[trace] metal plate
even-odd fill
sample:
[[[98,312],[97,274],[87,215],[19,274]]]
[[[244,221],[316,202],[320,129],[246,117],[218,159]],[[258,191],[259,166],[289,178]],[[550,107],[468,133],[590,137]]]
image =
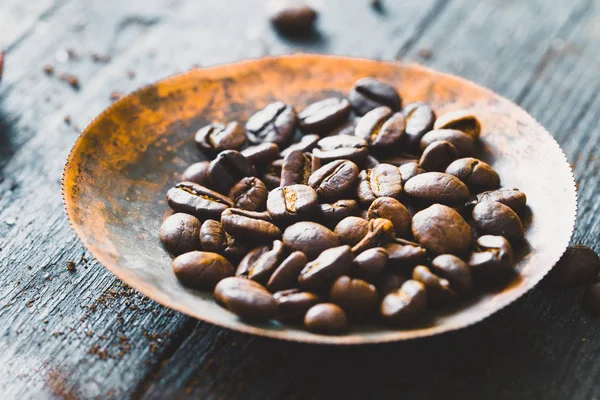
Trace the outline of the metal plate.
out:
[[[554,139],[529,115],[515,104],[486,89],[465,80],[416,65],[400,65],[369,60],[316,55],[294,55],[248,61],[205,69],[196,69],[143,88],[115,103],[90,124],[75,144],[66,165],[63,180],[63,195],[68,216],[76,233],[93,255],[106,267],[131,286],[164,305],[205,321],[240,331],[263,336],[311,343],[354,344],[388,342],[428,336],[462,328],[482,320],[522,296],[545,276],[566,249],[573,230],[577,204],[573,175],[565,156]],[[254,112],[272,101],[281,100],[300,108],[317,99],[347,93],[356,79],[372,75],[397,87],[405,104],[413,101],[429,101],[438,114],[461,108],[471,109],[482,123],[482,157],[500,173],[503,187],[516,187],[527,193],[529,208],[525,220],[527,245],[518,252],[518,276],[501,290],[479,295],[450,309],[434,312],[419,324],[401,329],[389,329],[379,325],[356,327],[343,336],[324,336],[276,323],[247,324],[217,305],[210,294],[188,289],[179,284],[171,269],[171,258],[163,249],[158,238],[158,230],[167,207],[165,194],[188,164],[203,159],[193,143],[193,135],[198,128],[213,121],[246,120]]]

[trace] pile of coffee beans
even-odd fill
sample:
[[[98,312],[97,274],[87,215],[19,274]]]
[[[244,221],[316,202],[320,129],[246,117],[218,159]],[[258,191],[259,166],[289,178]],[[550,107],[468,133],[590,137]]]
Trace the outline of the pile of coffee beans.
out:
[[[423,317],[429,309],[444,307],[472,295],[474,288],[508,281],[514,272],[513,249],[524,241],[524,230],[520,216],[526,205],[526,195],[517,189],[500,187],[500,177],[490,165],[476,157],[481,126],[477,118],[467,111],[459,110],[438,116],[428,103],[404,104],[394,87],[373,78],[363,78],[355,83],[346,97],[320,99],[298,112],[292,105],[277,101],[256,112],[247,122],[213,123],[199,130],[194,137],[198,148],[211,160],[193,164],[182,174],[182,181],[167,191],[167,202],[175,213],[165,218],[159,233],[164,247],[177,258],[173,261],[173,272],[184,286],[204,290],[214,290],[215,299],[224,307],[248,322],[276,319],[285,323],[303,322],[306,329],[319,333],[339,334],[351,325],[376,320],[401,328]]]

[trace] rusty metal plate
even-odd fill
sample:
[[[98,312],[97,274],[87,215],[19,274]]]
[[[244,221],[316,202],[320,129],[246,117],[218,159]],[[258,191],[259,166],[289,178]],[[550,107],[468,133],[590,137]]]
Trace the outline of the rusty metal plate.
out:
[[[572,172],[564,154],[549,133],[518,106],[490,91],[465,80],[415,65],[400,65],[369,60],[316,55],[296,55],[247,61],[205,69],[196,69],[143,88],[113,104],[87,127],[74,146],[64,170],[63,191],[67,214],[78,236],[94,256],[107,268],[128,284],[162,304],[202,320],[247,333],[282,339],[313,343],[356,344],[395,341],[428,336],[462,328],[479,321],[519,298],[542,279],[564,252],[572,234],[576,212],[576,192]],[[525,220],[527,245],[517,253],[519,275],[502,290],[483,294],[447,310],[435,312],[418,324],[402,329],[389,329],[378,325],[356,327],[343,336],[324,336],[276,323],[247,324],[216,304],[210,294],[188,289],[179,284],[171,269],[171,258],[161,246],[157,232],[167,208],[165,194],[187,165],[202,159],[194,144],[193,135],[198,128],[213,121],[245,120],[254,112],[272,101],[281,100],[301,108],[315,99],[347,93],[356,79],[374,76],[396,87],[406,103],[413,101],[429,101],[439,114],[461,108],[471,109],[482,123],[482,157],[499,172],[504,187],[516,187],[527,192],[529,211]]]

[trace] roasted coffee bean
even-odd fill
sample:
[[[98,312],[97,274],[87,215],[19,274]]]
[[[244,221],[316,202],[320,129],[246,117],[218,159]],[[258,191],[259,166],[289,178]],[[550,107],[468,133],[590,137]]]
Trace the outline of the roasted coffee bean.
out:
[[[357,215],[359,211],[358,203],[354,200],[339,200],[333,203],[321,203],[319,206],[319,210],[318,215],[327,226],[335,227],[339,222],[347,217]]]
[[[313,103],[298,114],[299,124],[301,129],[306,132],[311,132],[323,134],[327,134],[347,118],[351,110],[350,102],[343,98],[327,98]]]
[[[357,80],[349,93],[348,98],[356,114],[361,116],[374,109],[381,106],[386,106],[395,111],[399,111],[402,105],[401,98],[393,87],[374,78],[369,77]]]
[[[246,177],[256,176],[256,171],[254,165],[238,151],[232,150],[225,150],[218,154],[214,160],[210,162],[209,173],[209,178],[212,187],[219,192],[224,194],[228,192],[237,182]]]
[[[411,198],[415,200],[426,204],[439,203],[451,206],[456,206],[463,205],[470,197],[469,191],[466,185],[457,178],[452,175],[438,172],[428,172],[417,175],[406,182],[404,188],[404,192]]]
[[[412,220],[412,231],[415,238],[427,251],[433,255],[448,254],[462,255],[468,252],[471,244],[472,236],[471,229],[460,214],[455,210],[449,207],[439,204],[435,204],[415,214]]]
[[[174,272],[178,280],[185,286],[197,289],[206,290],[212,290],[219,281],[234,274],[234,267],[225,258],[218,254],[210,252],[196,251],[192,251],[180,255],[174,259],[172,266]]]
[[[228,197],[202,186],[192,182],[179,182],[175,187],[168,190],[167,195],[167,200],[170,207],[175,211],[193,215],[202,220],[209,218],[219,218],[222,212],[229,207],[233,206],[232,202]]]
[[[466,110],[454,110],[456,111],[449,112],[439,117],[434,124],[434,129],[453,129],[461,131],[469,135],[474,139],[478,138],[480,134],[481,128],[480,124],[476,117],[470,112]]]
[[[463,260],[452,254],[443,254],[434,258],[431,263],[431,271],[437,275],[448,280],[452,289],[458,294],[462,296],[471,292],[473,285],[473,281],[471,271],[468,265]]]
[[[283,162],[281,158],[270,163],[267,168],[265,172],[262,176],[262,180],[263,182],[269,190],[273,190],[273,189],[281,186],[281,177]]]
[[[379,299],[376,287],[372,284],[360,279],[354,279],[347,276],[341,276],[334,281],[330,291],[330,298],[332,302],[339,305],[348,315],[360,317],[374,310],[377,305]]]
[[[294,151],[299,151],[303,153],[309,152],[316,147],[319,140],[320,140],[320,136],[316,134],[308,134],[303,136],[302,136],[299,142],[292,144],[288,147],[282,151],[281,150],[280,156],[284,158],[290,153]]]
[[[367,216],[369,220],[377,218],[385,218],[391,221],[397,236],[402,237],[408,237],[410,234],[411,216],[405,206],[396,199],[389,197],[379,197],[372,202],[369,208]]]
[[[398,167],[402,177],[402,182],[404,186],[408,180],[415,176],[427,172],[419,166],[418,162],[409,162]]]
[[[356,245],[352,247],[352,252],[355,254],[359,254],[368,249],[374,247],[383,246],[393,240],[395,236],[394,227],[390,220],[383,218],[377,218],[369,221],[368,223],[366,235]]]
[[[417,243],[397,238],[383,246],[388,255],[388,266],[397,270],[405,271],[409,271],[417,264],[425,262],[427,254],[426,250]]]
[[[265,208],[268,191],[265,185],[258,178],[252,177],[246,177],[241,180],[232,187],[228,197],[235,203],[233,207],[251,211],[263,211]]]
[[[466,205],[471,206],[486,202],[498,202],[506,205],[518,213],[522,211],[525,207],[527,199],[525,193],[517,189],[497,189],[499,190],[488,191],[480,193],[471,201]]]
[[[364,238],[368,231],[369,224],[368,220],[355,216],[351,216],[344,219],[337,224],[334,231],[338,238],[340,243],[352,246],[356,245]]]
[[[448,165],[445,172],[448,174],[455,176],[468,186],[470,190],[476,191],[488,189],[497,189],[500,185],[500,178],[496,171],[488,164],[480,160],[473,158],[463,158],[455,161]]]
[[[246,133],[244,127],[237,122],[232,122],[226,126],[220,123],[213,123],[200,129],[195,135],[195,140],[196,144],[200,150],[218,152],[225,150],[237,150],[245,144],[246,140]]]
[[[405,147],[407,151],[414,152],[418,152],[421,139],[424,135],[432,129],[436,118],[436,116],[431,106],[425,103],[417,102],[406,105],[402,111],[406,121],[405,134]]]
[[[242,277],[247,277],[250,270],[256,262],[260,257],[260,256],[269,251],[269,246],[258,246],[247,253],[242,259],[237,267],[235,275]]]
[[[271,17],[272,24],[281,32],[287,34],[302,34],[311,30],[317,17],[317,12],[313,9],[305,5],[301,5],[291,4],[275,13]]]
[[[283,236],[283,243],[290,249],[303,252],[309,259],[313,259],[325,250],[329,248],[339,246],[338,236],[333,232],[324,226],[314,222],[303,221],[294,224],[285,229]]]
[[[430,144],[423,152],[419,161],[419,165],[426,171],[434,171],[441,172],[445,170],[452,162],[458,158],[458,152],[451,142],[443,141],[435,141]]]
[[[251,321],[262,321],[276,316],[277,312],[277,303],[273,296],[263,286],[256,282],[248,279],[237,277],[230,277],[220,281],[216,286],[214,293],[215,299],[229,310],[243,319]]]
[[[440,129],[427,132],[421,139],[420,144],[420,149],[423,150],[435,141],[444,141],[452,143],[458,152],[459,157],[468,157],[473,155],[476,151],[476,147],[475,140],[470,136],[458,130],[448,129]]]
[[[201,226],[199,235],[203,250],[220,254],[228,258],[236,258],[238,259],[244,255],[247,250],[236,241],[229,234],[225,232],[220,222],[213,220],[206,220]]]
[[[314,172],[309,178],[308,183],[316,192],[320,199],[333,199],[340,198],[352,188],[358,175],[359,170],[355,163],[347,160],[336,160],[323,166]]]
[[[338,135],[334,136],[330,136],[319,140],[317,147],[313,150],[313,154],[319,158],[322,162],[324,164],[337,160],[342,159],[350,160],[358,165],[362,165],[365,161],[368,155],[367,143],[365,140],[355,136],[345,135]]]
[[[271,276],[267,284],[267,289],[272,292],[275,292],[287,289],[291,289],[298,286],[298,278],[299,274],[309,261],[305,254],[299,251],[295,251],[285,258],[278,266]]]
[[[384,150],[401,142],[403,138],[405,129],[405,120],[403,115],[399,112],[394,113],[389,107],[378,107],[365,114],[359,121],[355,130],[355,135],[366,140],[370,148],[378,150]]]
[[[354,258],[352,266],[352,274],[357,277],[365,280],[369,282],[373,282],[376,281],[388,263],[388,254],[384,248],[380,247],[376,247],[364,251]]]
[[[276,292],[273,296],[278,305],[277,318],[285,320],[303,318],[307,311],[313,306],[321,302],[322,301],[321,297],[316,294],[296,288],[289,289]]]
[[[292,151],[283,160],[281,175],[281,186],[288,186],[297,184],[306,185],[313,170],[313,158],[311,153],[303,153],[299,151]]]
[[[554,286],[575,286],[589,284],[596,282],[600,271],[600,259],[594,250],[584,245],[576,244],[567,248],[561,258],[553,268],[548,275],[547,281]]]
[[[402,166],[409,163],[418,163],[419,159],[416,155],[405,153],[397,153],[392,155],[387,155],[379,158],[379,162],[385,164],[389,164],[398,167]]]
[[[513,243],[524,240],[524,229],[521,221],[519,217],[510,207],[498,202],[485,202],[476,205],[473,209],[472,215],[477,231],[483,234],[503,236]]]
[[[445,304],[452,300],[452,298],[456,296],[456,292],[452,289],[448,280],[440,277],[430,271],[430,269],[423,265],[419,265],[413,270],[412,279],[422,283],[426,288],[428,303],[435,307],[436,306],[440,306]]]
[[[427,306],[427,295],[425,286],[421,283],[413,280],[407,280],[398,291],[387,294],[383,299],[380,309],[381,314],[385,321],[391,324],[405,324],[415,321],[425,313]]]
[[[473,252],[468,260],[468,264],[470,269],[474,275],[484,278],[495,278],[507,276],[514,271],[513,264],[513,254],[512,249],[509,243],[504,237],[500,236],[485,235],[478,238],[476,242],[477,246],[477,251]]]
[[[275,270],[283,260],[285,257],[285,251],[282,242],[278,240],[274,241],[272,249],[260,255],[248,272],[247,277],[262,284],[266,284],[269,279]]]
[[[181,180],[195,183],[200,185],[205,186],[209,185],[209,177],[208,173],[210,162],[208,161],[201,161],[203,162],[198,162],[191,165],[184,171],[181,177]]]
[[[376,286],[379,294],[381,298],[383,298],[390,293],[397,292],[402,286],[409,278],[405,274],[393,271],[384,271],[383,275],[378,279]]]
[[[191,215],[183,213],[175,213],[164,220],[160,228],[160,240],[169,253],[176,255],[189,252],[200,249],[200,242],[199,235],[201,223],[197,218]]]
[[[594,316],[600,316],[600,283],[594,283],[596,284],[591,284],[587,286],[586,290],[583,297],[583,305],[584,309]]]
[[[309,218],[315,212],[318,205],[318,198],[314,189],[306,185],[291,185],[273,189],[269,194],[267,200],[267,210],[272,219],[278,223],[288,224]]]
[[[398,167],[388,164],[381,164],[373,169],[361,171],[358,177],[357,194],[358,199],[363,205],[368,206],[378,197],[389,197],[398,198],[402,192],[402,178]]]
[[[336,334],[341,333],[348,329],[348,323],[346,315],[342,308],[332,303],[321,303],[313,306],[308,310],[304,318],[304,325],[308,330],[316,333],[329,334]]]
[[[325,287],[338,277],[347,273],[350,269],[353,256],[350,246],[344,245],[345,246],[333,247],[322,252],[315,260],[308,263],[300,273],[298,280],[301,287],[311,290],[319,290]]]
[[[261,165],[266,165],[279,158],[279,146],[275,143],[263,143],[248,147],[241,151],[241,154],[249,160],[252,164],[256,166]]]
[[[271,219],[266,212],[256,212],[230,208],[221,214],[221,223],[226,232],[232,236],[237,240],[244,244],[269,242],[281,238],[281,230],[273,224]]]
[[[366,160],[363,166],[366,169],[370,169],[374,168],[380,164],[379,160],[372,156],[373,155],[368,155]]]
[[[293,135],[297,120],[297,116],[294,108],[281,102],[276,102],[270,104],[250,117],[246,124],[247,136],[250,142],[254,144],[258,144],[264,142],[272,142],[283,148],[289,143]]]

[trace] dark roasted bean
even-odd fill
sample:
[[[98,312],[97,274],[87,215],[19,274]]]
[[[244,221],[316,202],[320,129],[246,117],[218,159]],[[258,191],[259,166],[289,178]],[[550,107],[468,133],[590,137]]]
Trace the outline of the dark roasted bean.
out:
[[[276,102],[270,104],[250,117],[246,124],[247,135],[250,142],[254,144],[258,144],[264,142],[272,142],[277,144],[282,148],[286,146],[290,141],[294,133],[294,129],[297,121],[297,117],[294,108],[281,102]]]
[[[209,178],[212,187],[219,192],[224,194],[228,192],[237,182],[246,177],[251,177],[256,175],[256,171],[254,165],[238,151],[232,150],[225,150],[218,154],[214,160],[210,162],[209,173]]]
[[[470,112],[466,110],[454,110],[456,111],[449,112],[439,117],[434,124],[434,129],[453,129],[461,131],[469,135],[474,139],[478,138],[480,134],[481,128],[480,124],[476,117]]]
[[[273,224],[271,219],[266,212],[262,213],[237,209],[227,209],[221,216],[221,223],[226,232],[242,243],[259,243],[270,242],[281,237],[281,230]]]
[[[238,266],[235,274],[236,276],[247,277],[248,273],[257,260],[259,259],[261,255],[269,251],[269,246],[260,246],[255,248],[250,251],[243,257]]]
[[[359,172],[358,167],[353,162],[346,160],[336,160],[321,167],[312,174],[308,180],[308,184],[315,190],[320,199],[333,199],[340,198],[352,188],[355,182]]]
[[[286,156],[283,160],[281,175],[281,186],[288,186],[298,184],[307,185],[310,176],[313,171],[313,156],[309,153],[303,153],[299,151],[293,151],[286,155]]]
[[[164,220],[160,228],[160,238],[162,243],[169,253],[176,255],[200,249],[200,242],[199,235],[201,223],[197,218],[191,215],[183,213],[175,213]]]
[[[357,189],[357,195],[359,200],[363,205],[368,206],[378,197],[389,197],[398,198],[402,192],[402,178],[398,167],[388,164],[381,164],[373,169],[360,171]]]
[[[466,205],[473,206],[485,202],[498,202],[506,205],[518,213],[522,211],[525,207],[527,199],[525,193],[517,189],[497,189],[499,190],[488,191],[480,193],[471,201]]]
[[[568,247],[558,262],[553,268],[548,275],[547,281],[555,286],[575,286],[589,284],[596,282],[600,271],[600,259],[594,250],[584,245],[577,244]]]
[[[468,264],[470,269],[474,275],[484,278],[495,278],[507,276],[514,271],[513,264],[513,254],[512,249],[509,243],[504,237],[500,236],[485,235],[478,238],[476,242],[477,246],[477,251],[473,252],[468,260]]]
[[[285,257],[285,253],[282,241],[277,240],[274,241],[272,249],[260,255],[256,260],[248,272],[247,277],[262,284],[266,284],[275,270],[283,260]]]
[[[302,130],[306,132],[311,132],[323,134],[327,134],[347,118],[351,110],[350,103],[345,98],[327,98],[313,103],[298,114],[299,124]]]
[[[278,305],[277,318],[284,320],[296,319],[303,318],[307,311],[313,306],[321,302],[322,301],[321,297],[316,294],[296,288],[289,289],[276,292],[273,296],[277,302]]]
[[[174,259],[172,266],[174,272],[178,280],[185,286],[198,289],[207,290],[212,290],[219,281],[233,275],[234,271],[234,267],[225,258],[218,254],[210,252],[196,251],[192,251],[180,255]]]
[[[203,250],[220,254],[228,258],[236,258],[238,259],[244,255],[247,250],[236,241],[226,232],[224,230],[220,222],[213,220],[206,220],[201,226],[199,235]]]
[[[281,177],[283,161],[281,158],[272,162],[268,165],[266,170],[262,177],[263,182],[269,190],[273,190],[273,189],[281,186]]]
[[[465,295],[472,291],[473,281],[471,271],[468,265],[463,260],[452,254],[443,254],[434,258],[431,263],[431,270],[437,275],[447,279],[450,283],[452,289],[459,295]]]
[[[416,152],[419,150],[419,144],[423,136],[432,129],[436,118],[435,114],[431,106],[425,103],[415,102],[405,106],[402,112],[405,117],[406,124],[405,131],[405,147],[407,151]]]
[[[503,236],[513,243],[524,240],[524,229],[521,221],[519,217],[510,207],[498,202],[485,202],[476,205],[473,209],[472,215],[477,231],[483,234]]]
[[[368,231],[368,220],[354,216],[346,217],[336,225],[334,232],[337,236],[341,244],[353,246],[360,242],[364,238]]]
[[[374,109],[381,106],[386,106],[395,111],[399,111],[402,105],[401,98],[393,87],[374,78],[369,77],[358,80],[354,85],[348,94],[348,98],[355,112],[361,116]]]
[[[330,303],[321,303],[313,306],[308,310],[304,318],[304,325],[308,330],[316,333],[329,334],[336,334],[344,332],[348,327],[347,317],[344,311],[337,305]]]
[[[299,151],[303,153],[309,152],[316,147],[319,140],[320,140],[320,136],[316,134],[308,134],[301,137],[300,141],[291,145],[285,149],[281,151],[280,156],[284,158],[290,153],[294,151]]]
[[[269,194],[267,200],[267,210],[272,219],[278,223],[288,224],[309,218],[315,212],[318,205],[318,198],[314,189],[306,185],[291,185],[273,189]]]
[[[229,198],[205,187],[192,182],[180,182],[175,187],[168,190],[167,195],[167,200],[170,207],[175,211],[190,214],[195,216],[201,220],[209,218],[219,218],[222,212],[229,207],[234,206]]]
[[[413,280],[407,280],[398,291],[387,294],[382,301],[380,309],[381,314],[385,321],[392,324],[405,324],[415,321],[425,313],[427,306],[427,295],[425,286],[421,283]]]
[[[325,287],[338,277],[346,273],[350,270],[352,259],[353,258],[351,248],[348,245],[330,248],[324,251],[313,261],[308,263],[300,273],[299,278],[299,282],[300,286],[311,290],[319,290]]]
[[[583,305],[584,309],[594,316],[600,316],[600,283],[594,283],[596,284],[591,284],[587,286],[586,290],[583,297]]]
[[[417,241],[433,255],[448,254],[462,255],[468,252],[471,244],[472,236],[471,229],[460,214],[455,210],[449,207],[439,204],[435,204],[415,214],[412,220],[412,232]]]
[[[398,167],[402,177],[402,182],[404,186],[408,180],[415,176],[427,172],[419,166],[418,162],[409,162]]]
[[[275,143],[262,143],[252,146],[248,147],[240,152],[241,154],[249,160],[253,164],[256,166],[261,165],[265,165],[275,160],[279,157],[279,146]]]
[[[399,112],[394,113],[389,107],[378,107],[365,114],[359,121],[355,130],[355,135],[367,141],[369,147],[375,149],[384,150],[401,142],[403,138],[405,129],[405,120],[403,115]]]
[[[458,130],[448,129],[439,129],[427,132],[421,139],[420,144],[420,149],[423,150],[432,143],[436,141],[446,141],[452,143],[458,152],[459,157],[468,157],[473,155],[476,151],[476,147],[475,140],[470,136]]]
[[[352,247],[352,252],[355,254],[359,254],[368,249],[374,247],[383,246],[393,240],[395,236],[394,227],[390,220],[383,218],[377,218],[369,221],[366,235],[356,245]]]
[[[341,159],[347,159],[361,166],[365,161],[368,155],[367,142],[363,139],[354,136],[346,135],[338,135],[334,136],[330,136],[319,140],[317,147],[313,150],[313,154],[322,160],[322,164]]]
[[[357,215],[359,210],[358,203],[354,200],[339,200],[333,203],[321,203],[319,206],[319,217],[323,218],[323,222],[328,226],[334,227],[336,225],[342,220],[347,217]]]
[[[271,294],[263,286],[256,282],[251,280],[238,277],[230,277],[220,281],[216,286],[214,291],[215,299],[229,310],[243,319],[253,321],[262,321],[276,316],[277,310],[277,303]]]
[[[435,307],[443,305],[451,300],[456,294],[450,285],[450,282],[446,279],[440,277],[430,271],[430,269],[425,266],[419,265],[413,270],[412,279],[422,283],[426,288],[428,303]]]
[[[268,191],[265,185],[258,178],[252,177],[246,177],[241,180],[232,187],[228,197],[235,203],[233,207],[251,211],[263,211],[265,208]]]
[[[445,170],[448,165],[458,158],[458,152],[451,142],[443,141],[435,141],[430,144],[423,152],[419,161],[419,165],[426,171],[436,171],[441,172]]]
[[[203,162],[198,162],[191,165],[184,171],[181,177],[181,181],[187,181],[195,183],[200,185],[205,186],[209,185],[209,177],[208,173],[210,162],[208,161],[201,161]]]
[[[417,264],[425,262],[427,254],[425,248],[416,243],[401,239],[396,239],[386,244],[384,247],[388,255],[388,266],[397,270],[405,271],[409,271]]]
[[[427,172],[422,174],[417,175],[406,182],[404,188],[404,192],[411,198],[425,204],[439,203],[451,206],[456,206],[463,205],[470,197],[469,191],[466,185],[457,178],[452,175],[438,172]]]
[[[373,285],[361,279],[354,279],[347,276],[341,276],[334,281],[330,291],[330,298],[332,302],[339,305],[348,315],[361,317],[374,310],[379,300],[376,287]]]
[[[455,176],[468,186],[469,189],[476,191],[488,189],[497,189],[500,185],[500,178],[496,171],[488,164],[480,160],[473,158],[460,158],[448,165],[445,172],[448,174]]]
[[[370,282],[375,282],[386,266],[388,262],[388,254],[384,248],[380,247],[376,247],[364,251],[354,258],[352,268],[352,274],[360,278]]]
[[[280,10],[271,16],[271,23],[281,32],[287,34],[302,34],[312,29],[314,22],[317,18],[317,14],[315,10],[305,5],[298,5],[292,4]]]
[[[405,206],[396,199],[389,197],[379,197],[372,202],[369,208],[367,216],[369,220],[377,218],[384,218],[389,219],[392,223],[397,236],[406,238],[410,235],[411,217]]]
[[[195,138],[196,144],[200,150],[218,152],[225,150],[237,150],[245,144],[246,140],[246,133],[244,127],[237,122],[232,122],[226,126],[220,123],[214,123],[204,127],[197,131]]]
[[[324,226],[314,222],[303,221],[294,224],[285,229],[283,236],[283,241],[286,246],[291,249],[303,252],[309,259],[315,258],[325,250],[331,247],[335,247],[339,245],[338,235],[333,232]]]
[[[287,289],[291,289],[298,286],[298,275],[308,262],[308,259],[305,254],[300,251],[294,251],[286,258],[278,266],[271,276],[267,284],[267,289],[272,292],[275,292]]]

